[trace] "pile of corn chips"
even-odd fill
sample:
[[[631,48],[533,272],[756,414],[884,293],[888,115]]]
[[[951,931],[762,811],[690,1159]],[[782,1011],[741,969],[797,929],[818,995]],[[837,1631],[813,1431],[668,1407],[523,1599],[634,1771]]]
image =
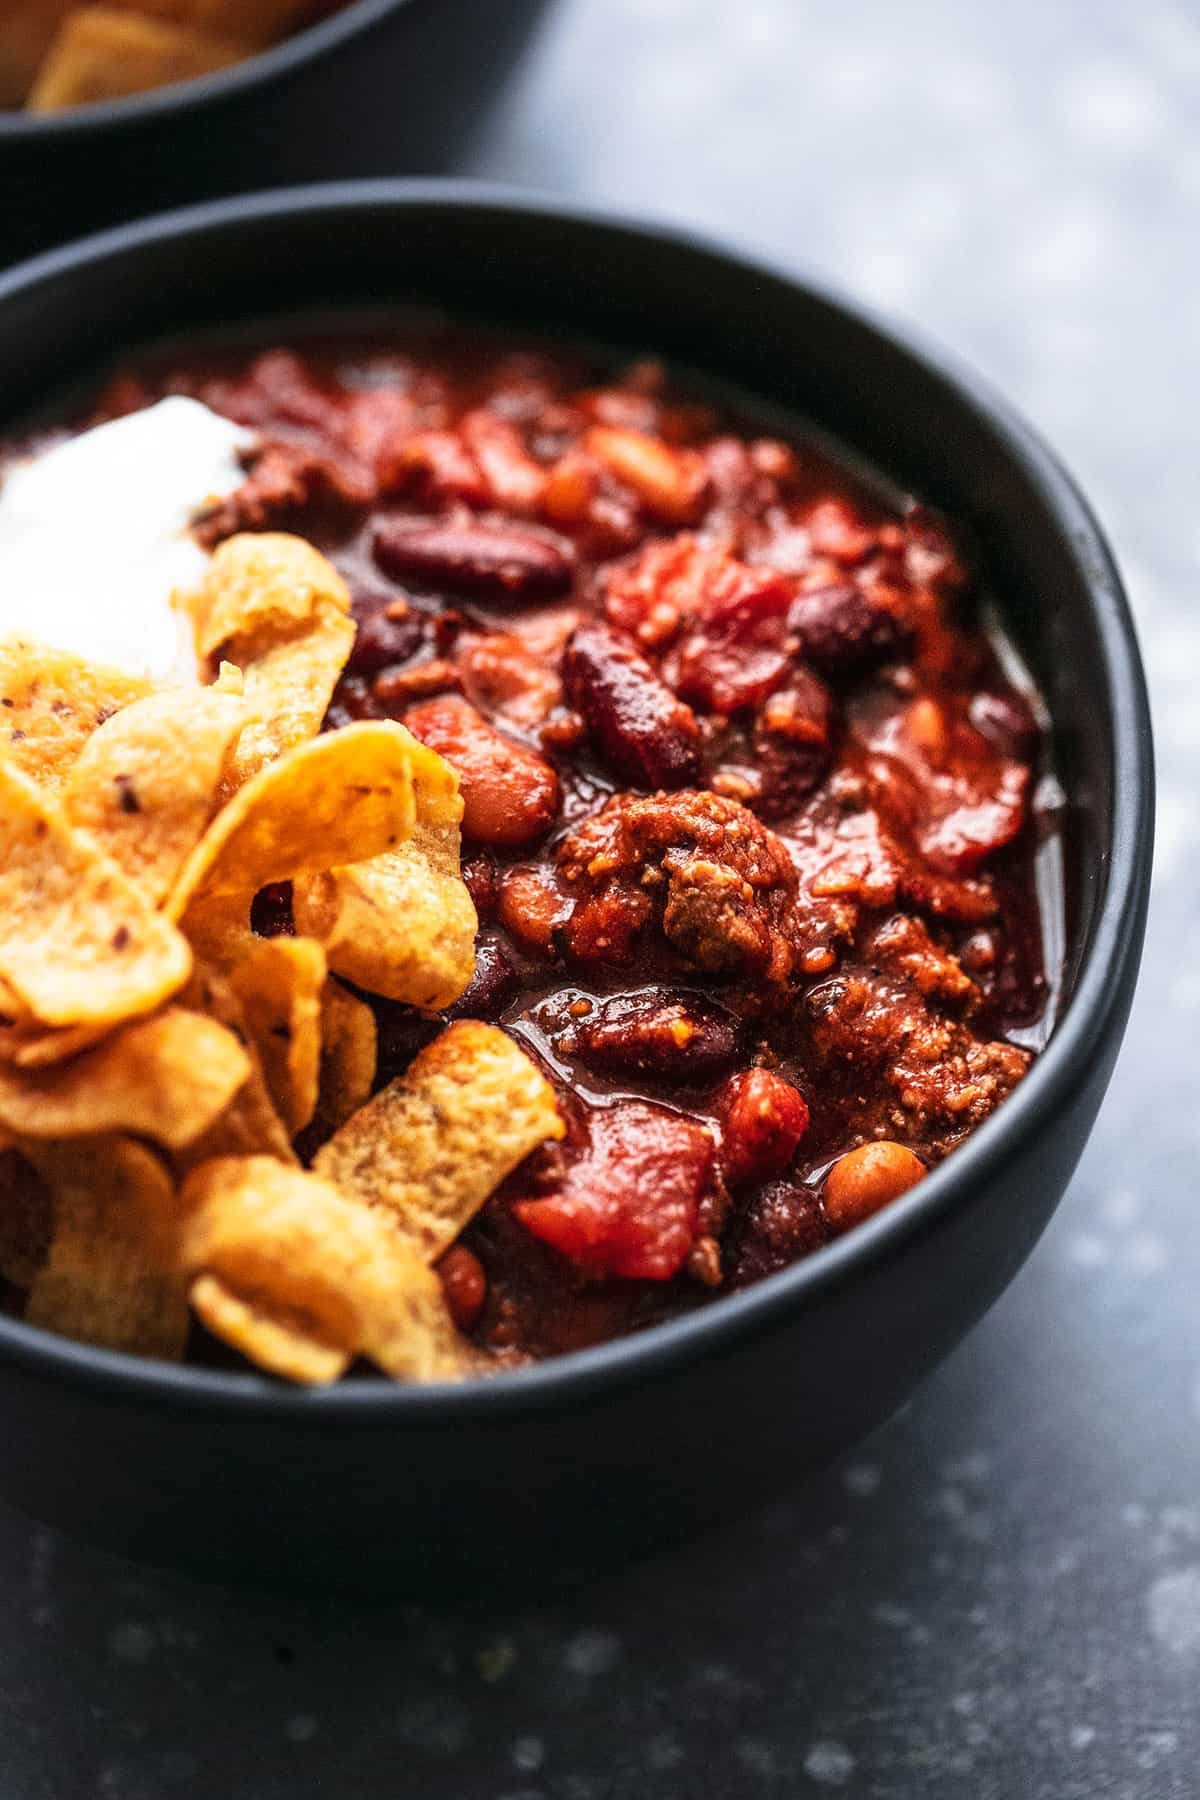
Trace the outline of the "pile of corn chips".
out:
[[[79,105],[123,97],[209,73],[249,57],[332,9],[313,0],[105,0],[100,4],[79,4],[79,0],[10,0],[0,10],[0,106],[25,106],[36,112],[52,112]]]
[[[506,1034],[466,1020],[448,1026],[398,1079],[377,1093],[374,1011],[357,990],[437,1009],[460,996],[473,972],[476,915],[459,873],[459,784],[449,765],[390,720],[319,731],[354,635],[346,587],[330,563],[300,538],[268,533],[231,538],[217,550],[191,612],[209,685],[167,688],[18,638],[0,639],[0,1275],[26,1292],[25,1318],[84,1342],[170,1359],[184,1354],[191,1308],[211,1332],[265,1369],[300,1382],[330,1382],[361,1356],[399,1380],[455,1377],[476,1360],[450,1320],[434,1265],[497,1185],[535,1146],[564,1132],[551,1085]],[[251,928],[251,903],[263,886],[291,882],[297,936],[262,937]],[[306,1169],[294,1144],[316,1148]]]

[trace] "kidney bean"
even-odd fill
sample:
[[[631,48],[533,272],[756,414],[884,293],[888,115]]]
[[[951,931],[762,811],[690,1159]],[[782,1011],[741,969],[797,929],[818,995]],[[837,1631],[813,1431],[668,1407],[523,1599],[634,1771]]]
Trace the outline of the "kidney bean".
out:
[[[907,637],[900,620],[882,601],[851,582],[838,582],[797,595],[789,615],[789,626],[800,638],[805,658],[825,674],[860,672],[900,653]]]
[[[325,729],[336,729],[353,722],[368,719],[374,719],[380,717],[380,708],[375,702],[371,683],[366,678],[347,672],[338,682],[325,719]]]
[[[651,516],[677,527],[692,522],[699,516],[710,481],[704,458],[694,451],[669,447],[661,439],[635,430],[599,425],[590,428],[585,441],[585,448],[636,494]]]
[[[604,1000],[574,1028],[564,1046],[588,1064],[618,1074],[642,1075],[683,1082],[702,1082],[718,1075],[734,1061],[739,1051],[739,1030],[735,1019],[714,1003],[698,996],[677,997],[656,988]]]
[[[694,712],[674,695],[645,659],[610,627],[596,624],[579,628],[568,642],[563,660],[563,679],[569,701],[582,716],[603,758],[617,774],[648,789],[676,788],[697,784],[702,773],[700,728]]]
[[[927,1172],[925,1164],[907,1147],[893,1141],[883,1140],[866,1143],[840,1157],[829,1170],[823,1187],[822,1200],[826,1218],[837,1231],[846,1230],[880,1210],[918,1182]]]
[[[259,890],[252,902],[250,910],[251,929],[262,937],[291,936],[295,931],[292,906],[293,892],[291,882],[271,884]]]
[[[495,1022],[513,994],[517,984],[517,971],[504,946],[495,940],[483,939],[477,946],[474,972],[466,990],[446,1012],[447,1019],[479,1019]]]
[[[374,676],[387,667],[409,661],[423,645],[426,635],[426,621],[422,615],[411,611],[404,617],[391,617],[382,608],[359,618],[356,636],[347,665],[348,672]]]
[[[436,1265],[447,1305],[456,1326],[464,1333],[469,1333],[478,1321],[487,1298],[488,1282],[483,1266],[478,1257],[465,1245],[454,1244],[444,1253]]]
[[[499,895],[499,873],[494,857],[485,851],[463,860],[461,874],[481,921],[490,920],[495,912]]]
[[[486,845],[518,847],[543,836],[555,819],[559,802],[559,780],[550,765],[537,753],[501,735],[469,702],[457,695],[447,695],[410,709],[404,722],[415,735],[449,761],[459,775],[464,806],[463,834]]]
[[[819,1199],[808,1186],[784,1179],[770,1182],[750,1199],[734,1230],[735,1241],[725,1253],[730,1285],[738,1288],[760,1279],[812,1252],[828,1241],[830,1229],[821,1212]]]
[[[793,1085],[768,1070],[754,1068],[731,1077],[721,1097],[720,1114],[723,1130],[721,1157],[722,1171],[731,1187],[751,1186],[783,1175],[809,1125],[809,1110],[803,1097]]]
[[[553,598],[569,590],[573,577],[572,559],[564,548],[548,539],[518,528],[444,522],[413,523],[402,518],[383,521],[376,527],[372,551],[379,566],[392,577],[422,582],[436,589],[496,600],[529,600]]]
[[[830,694],[817,677],[801,667],[795,670],[790,685],[770,696],[758,715],[753,738],[760,779],[758,810],[777,818],[800,804],[821,780],[832,754],[833,712]]]

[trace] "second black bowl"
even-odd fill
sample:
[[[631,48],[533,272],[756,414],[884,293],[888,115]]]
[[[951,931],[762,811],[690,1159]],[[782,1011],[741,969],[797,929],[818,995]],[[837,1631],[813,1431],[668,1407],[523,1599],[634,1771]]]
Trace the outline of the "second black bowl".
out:
[[[415,299],[515,323],[665,353],[810,420],[973,529],[988,575],[1052,709],[1056,761],[1068,798],[1063,844],[1070,904],[1062,1009],[1049,1045],[1018,1089],[942,1167],[862,1228],[757,1286],[641,1336],[464,1387],[399,1388],[373,1378],[318,1392],[290,1392],[264,1378],[143,1362],[77,1345],[0,1318],[0,1491],[33,1514],[138,1556],[274,1575],[454,1585],[470,1571],[532,1579],[677,1535],[744,1506],[851,1443],[889,1413],[1002,1291],[1034,1244],[1065,1187],[1095,1116],[1122,1036],[1139,960],[1150,871],[1152,762],[1145,688],[1122,588],[1094,519],[1055,459],[984,385],[825,292],[691,238],[512,196],[440,184],[377,183],[239,200],[148,222],[51,256],[0,279],[0,389],[8,419],[142,339],[295,308]]]
[[[75,235],[181,203],[275,185],[378,172],[435,172],[465,147],[548,0],[358,0],[322,23],[223,72],[128,99],[45,116],[0,110],[0,265]]]

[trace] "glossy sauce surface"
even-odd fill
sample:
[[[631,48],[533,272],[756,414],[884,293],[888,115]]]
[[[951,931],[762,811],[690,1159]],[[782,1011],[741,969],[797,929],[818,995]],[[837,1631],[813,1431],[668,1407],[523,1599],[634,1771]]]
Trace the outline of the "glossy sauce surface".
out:
[[[292,529],[325,548],[350,581],[360,633],[328,720],[397,717],[459,768],[465,800],[464,870],[481,918],[476,978],[448,1016],[379,1003],[382,1082],[454,1015],[499,1021],[543,1063],[558,1085],[570,1129],[565,1143],[534,1155],[487,1204],[442,1266],[458,1321],[504,1361],[551,1354],[653,1323],[772,1272],[844,1231],[949,1153],[1021,1080],[1048,1021],[1036,860],[1054,825],[1039,803],[1048,766],[1040,705],[984,626],[979,582],[955,528],[918,504],[901,505],[810,443],[722,411],[648,362],[616,371],[601,359],[411,320],[388,330],[165,355],[112,382],[92,418],[128,412],[168,393],[190,394],[260,435],[244,487],[204,523],[209,543],[239,529]],[[255,917],[261,929],[288,929],[288,895],[264,894]]]

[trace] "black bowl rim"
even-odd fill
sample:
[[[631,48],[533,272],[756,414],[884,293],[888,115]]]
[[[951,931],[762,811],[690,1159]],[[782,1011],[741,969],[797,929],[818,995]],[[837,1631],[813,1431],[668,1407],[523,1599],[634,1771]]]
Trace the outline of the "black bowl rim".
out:
[[[1017,1142],[1048,1126],[1103,1048],[1109,1021],[1139,954],[1152,859],[1154,775],[1149,702],[1130,609],[1110,548],[1088,504],[1053,452],[981,375],[907,325],[884,319],[839,291],[749,250],[674,225],[506,186],[446,179],[373,179],[278,190],[185,208],[97,234],[30,260],[0,277],[0,329],[7,301],[46,280],[82,272],[94,262],[209,229],[323,213],[430,209],[573,223],[650,245],[661,241],[725,264],[749,280],[781,281],[899,350],[982,419],[1025,478],[1041,491],[1091,597],[1105,668],[1114,759],[1111,847],[1105,891],[1075,987],[1048,1044],[1016,1091],[942,1164],[914,1189],[846,1236],[735,1295],[639,1334],[461,1384],[398,1385],[376,1376],[319,1389],[292,1389],[257,1374],[196,1369],[83,1345],[0,1315],[0,1355],[35,1376],[51,1377],[101,1397],[167,1409],[183,1404],[205,1414],[329,1426],[380,1423],[448,1424],[550,1411],[734,1348],[925,1238],[997,1173]]]
[[[282,77],[342,44],[398,8],[421,4],[427,0],[354,0],[341,10],[224,69],[129,96],[96,102],[50,114],[32,114],[19,109],[0,109],[0,150],[6,140],[35,141],[51,138],[66,139],[150,121],[168,114],[191,110]]]

